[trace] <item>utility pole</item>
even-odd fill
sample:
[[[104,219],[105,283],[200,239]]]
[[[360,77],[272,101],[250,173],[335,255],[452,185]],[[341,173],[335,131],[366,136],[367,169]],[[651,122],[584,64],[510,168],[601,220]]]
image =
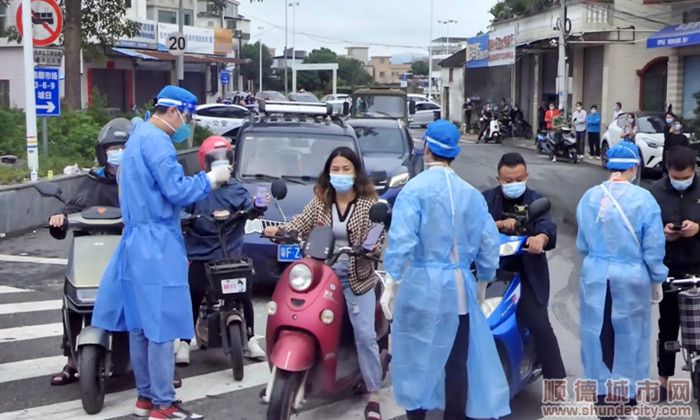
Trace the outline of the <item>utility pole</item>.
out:
[[[295,67],[296,61],[295,42],[296,20],[296,6],[300,5],[300,3],[298,2],[293,2],[289,4],[293,9],[293,15],[292,46],[292,69],[296,68]]]
[[[568,103],[568,72],[566,52],[566,33],[567,19],[566,0],[559,0],[560,6],[559,29],[560,29],[558,51],[558,71],[559,81],[560,81],[558,94],[560,95],[559,102],[561,107],[563,105],[565,112],[569,110]]]
[[[260,38],[258,42],[259,42],[259,90],[257,91],[262,91],[263,89],[263,66],[262,45],[262,39]],[[262,32],[265,28],[260,26],[257,28]]]
[[[34,89],[35,80],[34,68],[33,29],[31,0],[22,0],[22,13],[21,20],[24,33],[23,40],[25,95],[26,151],[27,149],[27,161],[30,172],[30,179],[35,182],[38,178],[37,173],[39,169],[36,116],[35,87]]]
[[[288,51],[287,53],[288,45],[288,4],[285,0],[285,36],[284,59],[284,74],[285,94],[289,94],[288,85],[288,70],[287,72],[288,65],[287,61]]]
[[[184,54],[176,57],[176,70],[178,82],[178,86],[183,87],[184,83]],[[178,0],[178,32],[184,35],[183,20],[184,22],[183,0]]]
[[[428,94],[428,98],[432,98],[432,60],[432,50],[433,28],[433,16],[434,0],[431,0],[430,9],[430,29],[429,52],[429,79]]]

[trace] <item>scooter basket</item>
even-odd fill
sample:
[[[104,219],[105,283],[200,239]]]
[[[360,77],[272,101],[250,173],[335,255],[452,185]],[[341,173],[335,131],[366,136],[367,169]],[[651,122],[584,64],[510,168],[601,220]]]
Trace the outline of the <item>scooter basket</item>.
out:
[[[210,291],[217,298],[222,299],[238,294],[248,294],[252,293],[252,285],[253,267],[252,260],[245,258],[220,260],[207,263],[205,268]]]
[[[683,347],[690,351],[700,351],[700,289],[692,289],[679,292],[679,307],[681,331],[681,339]]]

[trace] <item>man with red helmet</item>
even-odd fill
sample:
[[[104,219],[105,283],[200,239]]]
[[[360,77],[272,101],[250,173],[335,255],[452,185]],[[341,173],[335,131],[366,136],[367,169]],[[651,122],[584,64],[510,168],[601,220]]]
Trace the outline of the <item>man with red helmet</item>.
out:
[[[191,262],[189,269],[189,282],[194,323],[196,324],[201,303],[206,293],[207,284],[205,268],[206,263],[224,258],[215,228],[206,219],[197,219],[190,228],[197,235],[185,235],[185,241],[188,258]],[[263,214],[266,207],[256,207],[252,196],[242,184],[232,178],[209,196],[186,209],[189,214],[211,216],[213,212],[224,210],[233,213],[242,210],[251,211],[250,218],[256,218]],[[220,136],[211,136],[201,144],[198,154],[199,162],[203,170],[208,171],[220,165],[233,165],[233,151],[229,140]],[[248,349],[243,355],[249,358],[265,358],[265,353],[255,339],[253,326],[254,314],[253,305],[251,299],[245,299],[244,314],[248,327]],[[239,223],[227,232],[228,255],[232,258],[240,256],[243,239],[245,223]],[[182,338],[176,354],[176,364],[181,365],[189,365],[190,340]],[[269,202],[269,194],[266,198],[266,206]]]

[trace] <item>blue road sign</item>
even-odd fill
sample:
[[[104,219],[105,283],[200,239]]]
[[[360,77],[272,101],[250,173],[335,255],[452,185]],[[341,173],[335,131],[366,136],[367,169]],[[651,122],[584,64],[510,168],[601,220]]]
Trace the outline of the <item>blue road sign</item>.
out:
[[[34,74],[35,76],[35,88],[36,116],[41,117],[60,116],[59,74],[59,68],[35,68]]]
[[[220,75],[221,84],[224,85],[228,85],[230,82],[230,72],[223,70]]]

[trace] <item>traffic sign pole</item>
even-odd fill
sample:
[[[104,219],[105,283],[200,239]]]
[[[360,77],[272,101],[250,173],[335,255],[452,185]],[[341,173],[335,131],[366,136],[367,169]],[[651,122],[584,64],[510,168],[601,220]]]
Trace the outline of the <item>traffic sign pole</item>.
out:
[[[39,169],[36,114],[35,94],[34,83],[35,85],[34,73],[33,32],[31,0],[22,0],[22,14],[21,18],[24,30],[23,42],[25,85],[25,112],[26,130],[27,160],[31,175],[32,180],[36,180],[36,173]]]

